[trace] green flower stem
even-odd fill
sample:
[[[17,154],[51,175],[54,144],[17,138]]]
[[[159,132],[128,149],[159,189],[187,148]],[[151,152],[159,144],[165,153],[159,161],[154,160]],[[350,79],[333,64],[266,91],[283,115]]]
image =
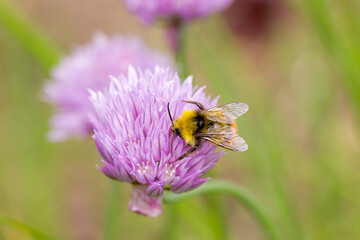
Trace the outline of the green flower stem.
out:
[[[185,33],[186,27],[185,23],[182,22],[181,19],[173,19],[170,23],[167,30],[165,31],[173,32],[169,34],[171,35],[175,35],[175,39],[169,39],[170,45],[173,45],[172,46],[174,53],[177,70],[181,80],[185,80],[184,79],[187,75],[186,68],[185,47]],[[175,40],[175,43],[170,42]],[[167,36],[170,37],[172,36]]]
[[[178,215],[181,214],[180,209],[179,211],[178,206],[174,205],[173,205],[168,208],[167,214],[165,219],[164,224],[162,235],[160,238],[162,240],[172,240],[177,239],[177,237],[179,234],[179,220],[180,220]]]
[[[6,0],[0,0],[0,24],[7,32],[13,36],[15,40],[34,56],[45,69],[48,70],[55,64],[57,63],[61,56],[61,52],[57,45],[52,42],[47,36],[27,19],[23,15],[15,6]]]
[[[20,221],[16,220],[13,219],[4,215],[0,214],[0,226],[3,225],[11,227],[21,231],[25,231],[29,233],[33,238],[33,239],[40,240],[54,240],[54,238],[50,237],[49,236],[30,226]]]
[[[182,81],[187,75],[185,61],[186,63],[185,54],[185,36],[184,38],[185,26],[183,25],[181,25],[179,31],[178,39],[178,46],[175,57],[178,69],[178,73]]]
[[[174,203],[182,201],[202,194],[211,193],[225,193],[229,194],[233,196],[251,212],[264,231],[268,239],[275,240],[279,239],[276,229],[268,214],[253,195],[245,189],[232,183],[227,182],[223,181],[211,181],[196,189],[179,195],[171,193],[167,193],[164,197],[164,203]]]
[[[103,234],[104,240],[120,239],[120,234],[119,227],[121,219],[120,220],[121,204],[121,198],[122,200],[120,184],[118,181],[110,181],[109,191],[107,195],[108,199],[106,205],[106,210],[104,216],[104,221]]]

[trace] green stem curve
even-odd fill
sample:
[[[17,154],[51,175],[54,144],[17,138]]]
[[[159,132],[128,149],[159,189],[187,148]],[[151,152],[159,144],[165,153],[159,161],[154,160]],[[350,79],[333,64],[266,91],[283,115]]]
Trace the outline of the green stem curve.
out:
[[[20,10],[15,7],[12,3],[6,0],[0,0],[0,25],[6,29],[8,33],[12,35],[16,41],[34,56],[45,69],[45,70],[49,70],[53,65],[57,63],[61,56],[61,51],[59,48],[44,32],[37,28],[37,26],[30,21],[24,17]]]
[[[274,225],[270,219],[269,215],[261,205],[257,199],[247,190],[241,187],[229,182],[223,181],[211,181],[196,189],[179,195],[172,193],[167,193],[164,197],[164,203],[174,203],[186,200],[190,198],[195,197],[202,194],[213,193],[225,193],[229,194],[233,196],[249,210],[256,219],[261,226],[264,232],[268,239],[275,240],[279,239],[277,232]]]
[[[38,230],[22,222],[11,218],[4,215],[0,214],[0,226],[3,225],[9,226],[19,230],[26,231],[35,239],[40,240],[54,240],[54,238],[49,236]]]

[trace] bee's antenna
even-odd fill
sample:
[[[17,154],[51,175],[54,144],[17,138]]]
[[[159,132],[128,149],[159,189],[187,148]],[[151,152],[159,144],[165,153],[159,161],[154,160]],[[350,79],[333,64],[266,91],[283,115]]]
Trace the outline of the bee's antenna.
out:
[[[169,106],[169,102],[168,101],[167,107],[168,113],[173,127],[174,127],[174,123],[171,115]],[[171,143],[171,155],[173,158],[173,146],[174,132],[172,132]]]
[[[172,133],[171,142],[171,155],[173,158],[173,145],[174,133]]]
[[[174,127],[174,123],[171,115],[169,106],[169,102],[168,102],[167,107],[168,113],[171,121],[172,123],[173,128]]]

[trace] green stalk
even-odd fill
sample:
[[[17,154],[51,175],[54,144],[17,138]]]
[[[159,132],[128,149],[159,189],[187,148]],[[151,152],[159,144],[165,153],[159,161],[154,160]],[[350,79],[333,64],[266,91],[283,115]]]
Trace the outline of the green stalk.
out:
[[[178,43],[177,48],[175,54],[175,58],[177,65],[178,73],[182,81],[187,75],[186,67],[185,48],[185,25],[183,24],[179,24],[178,31]]]
[[[185,30],[186,24],[179,18],[174,18],[169,20],[165,28],[166,36],[168,43],[173,52],[176,64],[177,71],[179,76],[180,76],[181,81],[182,79],[183,81],[187,74],[185,64],[186,60],[185,55]]]
[[[41,240],[53,240],[55,239],[51,237],[28,225],[22,222],[11,218],[4,215],[0,214],[0,225],[3,225],[11,227],[21,231],[25,231],[29,233],[34,238],[32,239]]]
[[[229,194],[236,198],[240,203],[244,205],[255,218],[263,230],[268,239],[275,240],[279,239],[277,232],[268,214],[258,201],[250,192],[243,188],[232,183],[227,182],[223,181],[211,181],[196,189],[180,195],[175,194],[171,193],[167,193],[164,197],[164,203],[175,203],[186,200],[190,198],[195,197],[202,194],[215,193],[224,193]]]
[[[164,226],[164,231],[162,232],[162,236],[159,238],[162,240],[172,240],[177,239],[177,238],[179,231],[179,218],[178,214],[181,214],[181,212],[176,205],[171,205],[166,214]]]
[[[104,229],[103,233],[104,239],[105,240],[119,239],[120,237],[119,224],[120,226],[120,213],[121,207],[120,209],[121,200],[120,183],[117,181],[110,181],[110,184],[107,196],[108,197],[108,201],[106,203],[106,210],[104,218],[104,225],[103,229]]]
[[[50,40],[46,35],[27,19],[23,15],[20,10],[16,8],[13,4],[5,0],[0,0],[0,25],[6,29],[8,33],[12,35],[17,42],[33,55],[46,70],[49,70],[53,65],[57,63],[61,56],[61,52],[57,45]]]

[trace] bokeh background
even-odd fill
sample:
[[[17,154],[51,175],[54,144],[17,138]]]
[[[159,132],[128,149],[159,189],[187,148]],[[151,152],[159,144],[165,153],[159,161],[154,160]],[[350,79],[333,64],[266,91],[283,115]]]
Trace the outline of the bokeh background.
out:
[[[359,124],[360,107],[360,2],[355,0],[236,0],[234,4],[224,12],[193,23],[186,28],[186,63],[188,72],[194,75],[196,84],[207,85],[207,93],[221,96],[221,103],[236,101],[246,102],[251,110],[238,120],[240,135],[248,142],[249,150],[244,153],[227,153],[210,173],[211,177],[231,181],[246,188],[254,194],[269,213],[279,232],[280,239],[360,239],[360,173]],[[45,137],[52,108],[40,99],[41,88],[49,72],[13,35],[12,30],[3,26],[0,20],[0,214],[24,223],[57,239],[176,239],[264,239],[262,231],[250,213],[229,196],[216,194],[201,196],[176,204],[165,204],[163,214],[155,219],[143,217],[128,211],[127,206],[131,186],[109,180],[94,166],[101,160],[91,140],[73,140],[62,143],[48,143]],[[166,41],[163,25],[143,26],[118,0],[7,0],[29,24],[35,26],[57,45],[63,54],[69,53],[74,47],[90,40],[96,30],[108,34],[134,34],[142,37],[152,47],[171,53]],[[0,240],[37,239],[21,224],[6,224],[0,221]]]

